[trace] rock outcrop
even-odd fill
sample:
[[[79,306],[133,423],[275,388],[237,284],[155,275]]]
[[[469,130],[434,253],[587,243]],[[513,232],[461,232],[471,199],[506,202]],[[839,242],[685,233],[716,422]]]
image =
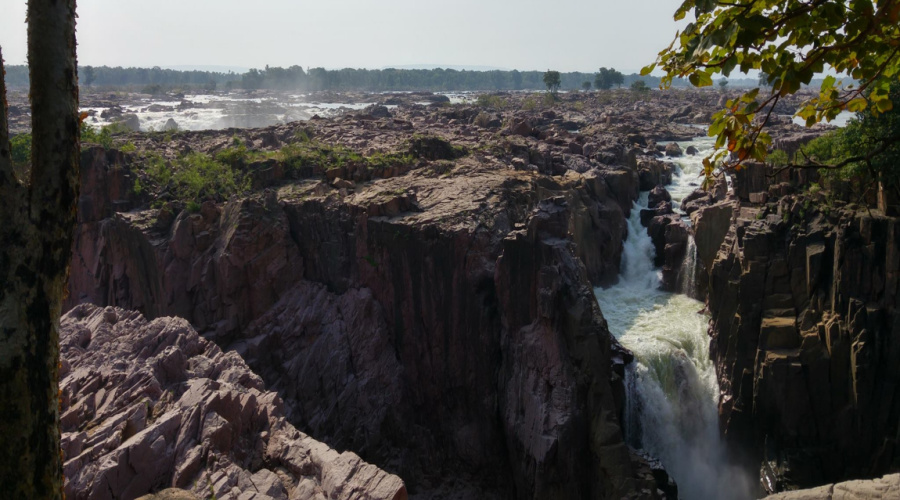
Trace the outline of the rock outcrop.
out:
[[[408,497],[403,480],[361,460],[354,452],[338,452],[298,431],[285,419],[281,397],[265,390],[263,382],[235,352],[225,352],[201,337],[184,319],[167,317],[149,321],[136,312],[110,307],[102,308],[87,304],[78,306],[63,317],[61,324],[61,358],[60,411],[67,499],[132,498],[171,487],[188,489],[201,498],[236,499],[340,498],[401,500]],[[191,496],[169,491],[160,498],[182,498]]]
[[[366,460],[402,477],[413,494],[462,498],[612,498],[673,496],[675,489],[663,473],[624,445],[619,422],[624,405],[623,364],[628,357],[610,336],[590,288],[617,280],[627,217],[640,190],[670,183],[674,167],[659,156],[680,154],[680,147],[656,144],[694,137],[697,129],[665,119],[674,108],[679,120],[705,119],[720,95],[687,92],[661,94],[645,101],[609,104],[597,96],[563,96],[554,109],[527,109],[525,96],[510,94],[480,106],[423,106],[414,103],[436,96],[382,96],[380,104],[401,104],[396,108],[373,107],[332,118],[252,130],[177,132],[164,142],[157,134],[116,136],[172,165],[187,151],[238,158],[234,166],[252,191],[230,198],[218,192],[196,200],[180,199],[174,184],[149,174],[141,155],[87,147],[83,155],[83,188],[67,307],[86,302],[138,310],[150,318],[177,314],[222,348],[236,350],[284,402],[284,415],[299,429],[337,449],[353,450]],[[688,227],[673,211],[662,190],[649,220],[664,265],[665,287],[675,290],[688,239]],[[693,199],[693,212],[724,198],[724,180],[715,195]],[[268,118],[231,115],[245,124]],[[287,114],[274,103],[264,113]],[[699,216],[705,226],[711,213]]]
[[[841,500],[845,499],[864,500],[887,500],[900,498],[900,474],[892,474],[879,479],[869,480],[858,480],[826,485],[811,489],[786,492],[768,496],[768,500]]]
[[[70,284],[70,304],[85,301],[138,309],[150,317],[178,314],[220,345],[238,351],[284,401],[287,418],[298,428],[338,449],[347,449],[403,478],[412,493],[468,498],[514,495],[518,498],[662,497],[651,469],[625,446],[617,418],[623,407],[622,374],[611,370],[611,339],[589,286],[616,279],[625,231],[624,211],[636,196],[637,173],[626,166],[596,168],[552,177],[511,168],[500,158],[474,155],[454,160],[435,159],[403,176],[339,186],[317,179],[295,181],[229,203],[204,202],[196,214],[170,203],[159,209],[116,211],[115,207],[139,204],[133,189],[119,189],[114,173],[126,181],[135,177],[127,157],[89,149],[84,169],[85,181],[83,217],[78,228]]]
[[[709,294],[711,349],[721,386],[720,414],[726,437],[763,464],[762,472],[771,491],[883,474],[895,468],[900,452],[896,446],[900,410],[900,317],[897,313],[900,270],[900,219],[826,200],[825,196],[785,197],[775,204],[735,207],[734,218],[710,267]],[[723,222],[711,223],[707,232],[700,223],[707,214],[718,220],[733,215],[728,205],[715,206],[699,211],[698,242],[711,238],[700,255],[706,260]]]

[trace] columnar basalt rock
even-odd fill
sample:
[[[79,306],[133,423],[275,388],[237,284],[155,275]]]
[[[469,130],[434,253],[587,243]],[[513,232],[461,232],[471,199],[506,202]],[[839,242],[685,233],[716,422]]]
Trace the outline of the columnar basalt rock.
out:
[[[900,345],[898,325],[898,271],[900,267],[898,219],[847,206],[825,207],[825,198],[787,196],[775,204],[734,208],[734,219],[710,268],[711,354],[716,364],[722,391],[720,413],[725,434],[739,449],[747,450],[754,459],[764,460],[763,472],[771,489],[819,484],[855,477],[869,477],[889,471],[898,456],[892,441],[899,429]],[[722,217],[731,214],[723,205]],[[707,232],[698,224],[697,233]]]
[[[198,213],[169,213],[168,209],[116,213],[111,199],[84,214],[71,278],[72,302],[87,300],[143,309],[150,316],[180,314],[217,343],[237,350],[283,398],[289,421],[336,448],[349,449],[403,477],[414,491],[478,497],[515,491],[518,498],[608,497],[635,491],[648,498],[657,496],[654,479],[639,457],[630,455],[619,430],[621,375],[610,370],[609,336],[588,284],[609,282],[616,278],[626,229],[621,203],[634,195],[614,196],[615,179],[624,178],[629,189],[637,187],[635,172],[625,167],[550,177],[507,169],[501,164],[466,157],[453,163],[454,175],[440,177],[429,170],[346,188],[311,179],[224,204],[204,203]],[[555,269],[562,258],[570,270],[553,282],[530,287],[545,313],[557,318],[543,329],[559,338],[510,358],[521,346],[505,339],[503,322],[513,314],[523,322],[540,311],[499,301],[498,281],[511,278],[497,269],[498,258],[508,266],[531,265],[507,254],[507,237],[542,217],[541,200],[555,198],[564,208],[557,216],[553,258],[540,268]],[[521,402],[525,381],[539,375],[576,392],[560,401],[560,392],[537,390]],[[530,370],[538,351],[555,348],[553,376]],[[515,408],[552,418],[558,423],[541,431],[531,430]],[[88,168],[108,169],[122,157],[96,153],[88,158]],[[553,309],[572,286],[582,291],[564,314]],[[574,336],[595,347],[574,353],[561,346]],[[98,183],[97,190],[85,192],[98,204],[112,189]],[[90,221],[91,212],[108,217]]]
[[[164,185],[135,191],[135,179],[151,182],[138,156],[95,148],[84,153],[85,186],[67,307],[86,301],[140,310],[150,318],[178,314],[221,347],[238,352],[284,402],[284,412],[291,424],[338,449],[348,449],[404,479],[412,493],[460,498],[657,498],[674,493],[674,485],[624,445],[619,420],[624,406],[623,365],[630,356],[614,344],[590,288],[617,280],[627,218],[640,191],[670,182],[673,166],[662,160],[658,143],[691,138],[697,129],[659,122],[663,109],[679,100],[660,96],[663,102],[629,103],[614,118],[599,120],[599,107],[503,112],[473,106],[374,108],[344,116],[254,130],[180,133],[165,145],[148,135],[128,135],[140,150],[153,150],[172,163],[186,150],[215,155],[240,144],[259,149],[257,159],[243,164],[253,194],[195,200],[191,210]],[[688,236],[687,225],[673,216],[663,191],[655,228],[669,288],[673,288]],[[288,164],[278,146],[304,144],[354,153],[331,165],[319,158]],[[359,159],[402,154],[403,164],[373,164]],[[699,102],[691,112],[704,113]]]

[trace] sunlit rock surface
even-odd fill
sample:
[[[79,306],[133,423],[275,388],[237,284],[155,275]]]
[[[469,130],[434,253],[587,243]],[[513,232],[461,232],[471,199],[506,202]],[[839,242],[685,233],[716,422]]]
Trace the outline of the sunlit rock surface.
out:
[[[320,498],[403,500],[407,495],[403,480],[365,462],[352,452],[340,453],[298,431],[284,419],[282,398],[265,390],[263,383],[235,352],[223,353],[216,345],[204,339],[183,319],[167,317],[149,321],[138,313],[116,308],[80,305],[63,317],[61,328],[61,424],[67,499],[133,498],[172,486],[191,490],[203,499],[211,495],[221,500],[251,497],[255,499]]]

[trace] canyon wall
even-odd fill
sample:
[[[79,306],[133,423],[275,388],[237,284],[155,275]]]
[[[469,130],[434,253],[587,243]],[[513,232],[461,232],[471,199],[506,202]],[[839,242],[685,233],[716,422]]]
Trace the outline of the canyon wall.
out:
[[[699,210],[694,219],[699,254],[708,271],[711,349],[722,391],[719,408],[723,431],[735,450],[742,450],[750,462],[761,463],[761,476],[768,491],[811,486],[853,478],[874,477],[897,469],[900,456],[896,443],[900,413],[900,319],[897,313],[900,258],[900,220],[815,191],[781,195],[796,188],[789,185],[742,174],[730,199]]]
[[[355,451],[366,460],[402,477],[412,493],[473,497],[564,498],[658,497],[657,485],[645,461],[624,445],[619,419],[623,406],[622,363],[614,364],[616,348],[592,292],[591,283],[615,281],[626,228],[624,216],[637,192],[637,172],[627,167],[606,167],[552,177],[513,169],[491,158],[477,155],[370,183],[339,185],[316,179],[300,181],[222,204],[205,201],[195,214],[168,203],[159,209],[124,211],[147,202],[133,188],[135,176],[125,155],[96,148],[83,152],[84,185],[71,274],[68,308],[84,301],[138,310],[148,317],[179,315],[223,348],[236,350],[283,400],[289,422],[335,449]]]

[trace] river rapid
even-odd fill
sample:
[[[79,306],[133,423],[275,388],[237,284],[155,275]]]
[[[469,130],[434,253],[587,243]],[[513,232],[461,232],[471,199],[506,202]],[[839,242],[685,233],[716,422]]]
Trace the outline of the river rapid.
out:
[[[610,287],[594,290],[612,334],[636,356],[626,373],[627,401],[625,429],[626,439],[630,446],[642,449],[659,459],[679,486],[679,498],[690,500],[752,498],[753,483],[746,472],[729,464],[719,433],[717,407],[719,389],[714,367],[709,358],[708,317],[703,311],[704,304],[681,293],[670,293],[659,290],[661,271],[653,266],[654,248],[645,228],[640,224],[640,210],[647,207],[648,194],[644,192],[636,202],[630,215],[619,283]],[[673,208],[678,212],[682,199],[694,190],[701,181],[702,159],[713,145],[711,139],[701,138],[678,144],[683,148],[692,145],[699,150],[698,155],[679,158],[675,161],[678,168],[672,184],[666,187],[672,196]],[[691,240],[686,257],[686,268],[694,265],[696,253]]]

